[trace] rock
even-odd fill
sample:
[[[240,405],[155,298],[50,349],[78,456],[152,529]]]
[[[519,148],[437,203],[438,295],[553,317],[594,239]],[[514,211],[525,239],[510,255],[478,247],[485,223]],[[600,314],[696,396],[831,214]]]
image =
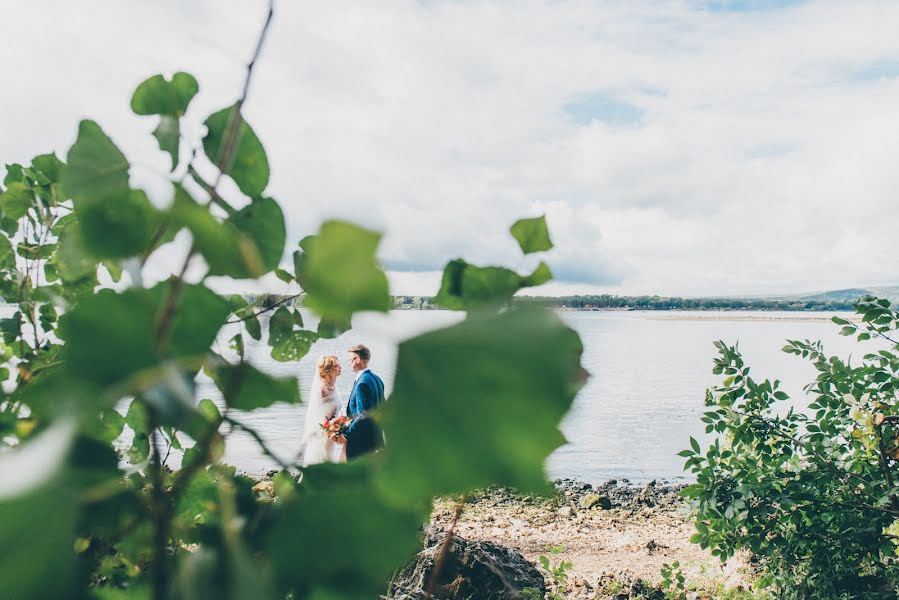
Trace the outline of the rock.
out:
[[[608,496],[591,493],[582,497],[579,503],[579,506],[584,509],[589,509],[594,507],[598,507],[605,510],[608,510],[612,508],[612,504]]]
[[[446,540],[446,533],[429,536],[425,543],[425,547],[399,574],[391,584],[395,593],[392,597],[414,600],[455,600],[487,598],[494,600],[523,600],[529,597],[543,597],[546,591],[543,576],[535,566],[514,550],[488,542],[469,541],[457,536],[453,537],[436,579],[433,596],[426,593],[435,565],[435,560]],[[529,588],[535,591],[529,596],[524,590]]]
[[[573,507],[569,506],[562,506],[558,511],[558,516],[564,518],[569,518],[574,517],[576,513]]]
[[[252,491],[257,493],[264,494],[270,496],[274,496],[274,486],[273,481],[269,480],[258,481],[252,488]]]

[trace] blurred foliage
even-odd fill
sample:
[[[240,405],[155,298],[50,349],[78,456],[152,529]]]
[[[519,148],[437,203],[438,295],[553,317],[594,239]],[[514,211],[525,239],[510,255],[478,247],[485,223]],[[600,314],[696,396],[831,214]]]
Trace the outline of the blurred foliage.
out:
[[[811,401],[793,403],[777,381],[753,379],[737,347],[716,341],[719,354],[712,372],[726,378],[706,394],[705,430],[716,438],[705,450],[697,440],[690,438],[690,448],[680,453],[697,482],[683,490],[696,510],[694,541],[724,560],[740,550],[751,550],[764,572],[763,581],[785,598],[894,598],[899,587],[896,557],[899,552],[899,489],[895,483],[899,470],[899,344],[894,333],[899,329],[899,315],[886,300],[867,296],[854,304],[859,319],[832,318],[844,334],[868,345],[855,362],[826,354],[820,342],[789,340],[783,351],[809,360],[819,375],[804,389]]]
[[[130,102],[134,113],[159,120],[153,135],[172,164],[169,200],[158,206],[131,185],[129,160],[95,121],[83,121],[64,161],[51,154],[35,157],[29,165],[8,164],[0,195],[0,297],[14,308],[0,322],[0,441],[0,537],[5,551],[0,563],[5,598],[81,597],[102,599],[189,598],[371,598],[383,592],[392,572],[414,554],[434,495],[459,494],[491,482],[546,490],[543,459],[564,441],[558,427],[584,377],[579,337],[549,311],[503,306],[519,288],[549,280],[546,266],[523,278],[499,267],[471,268],[448,293],[448,304],[471,311],[468,321],[402,343],[394,389],[379,419],[387,438],[386,450],[349,464],[300,468],[271,454],[262,435],[240,420],[240,415],[279,402],[299,402],[297,381],[266,374],[244,351],[244,335],[267,342],[275,359],[296,362],[320,339],[348,329],[356,311],[390,309],[388,282],[376,256],[381,234],[350,223],[329,220],[291,252],[286,246],[286,229],[280,204],[265,194],[270,175],[264,145],[241,113],[253,68],[251,64],[241,100],[205,118],[206,134],[200,141],[183,134],[199,84],[191,74],[154,75],[139,85]],[[301,286],[304,306],[322,317],[316,330],[307,329],[294,301],[300,296],[222,297],[208,286],[209,276],[255,279],[272,271],[289,286]],[[249,434],[282,470],[267,488],[220,463],[228,438],[236,429]],[[550,248],[542,217],[512,231],[526,253]],[[173,263],[170,278],[153,286],[143,284],[143,265],[160,251]],[[221,407],[197,395],[195,379],[202,370],[213,379],[226,403]],[[200,256],[207,270],[195,284],[183,280],[189,264]],[[236,358],[229,361],[214,349],[223,334]],[[180,230],[191,238],[189,250],[169,244]],[[183,453],[180,469],[168,464],[172,452]],[[225,197],[218,186],[227,178],[236,184]]]

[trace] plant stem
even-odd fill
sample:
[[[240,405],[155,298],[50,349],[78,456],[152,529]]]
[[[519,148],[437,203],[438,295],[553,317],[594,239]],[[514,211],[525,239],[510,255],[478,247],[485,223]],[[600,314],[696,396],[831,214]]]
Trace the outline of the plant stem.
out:
[[[454,536],[455,529],[462,514],[464,507],[464,499],[460,499],[456,504],[447,534],[435,560],[435,564],[428,581],[427,593],[432,596],[444,563]]]
[[[168,541],[170,530],[170,520],[171,516],[170,499],[165,492],[158,435],[158,418],[154,409],[148,406],[152,448],[152,485],[151,490],[154,533],[153,540],[153,555],[152,588],[153,600],[165,600],[168,595]]]
[[[301,296],[302,292],[288,297],[281,300],[266,308],[260,310],[249,316],[237,319],[230,320],[225,323],[229,324],[239,323],[254,318],[271,311],[280,306]]]

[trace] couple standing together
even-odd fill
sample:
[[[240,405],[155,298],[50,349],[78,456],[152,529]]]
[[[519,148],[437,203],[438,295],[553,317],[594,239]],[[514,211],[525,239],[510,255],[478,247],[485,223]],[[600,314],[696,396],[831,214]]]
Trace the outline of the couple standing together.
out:
[[[381,379],[368,368],[371,354],[366,346],[358,345],[349,349],[346,362],[356,375],[352,390],[345,407],[336,386],[336,381],[342,372],[340,361],[336,355],[325,355],[318,359],[308,400],[304,429],[305,449],[303,459],[303,466],[327,462],[344,462],[377,449],[383,442],[382,433],[369,414],[384,401],[384,385]],[[343,435],[329,434],[323,426],[324,422],[345,415],[350,421]]]

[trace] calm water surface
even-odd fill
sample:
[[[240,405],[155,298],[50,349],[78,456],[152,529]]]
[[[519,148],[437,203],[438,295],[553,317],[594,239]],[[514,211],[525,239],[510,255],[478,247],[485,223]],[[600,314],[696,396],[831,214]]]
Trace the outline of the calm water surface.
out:
[[[802,386],[815,378],[815,369],[801,359],[780,352],[786,338],[823,339],[827,351],[844,356],[859,350],[852,340],[838,336],[838,328],[829,321],[832,313],[636,312],[562,312],[563,319],[581,335],[585,349],[582,362],[592,375],[587,385],[581,390],[562,426],[569,443],[550,457],[546,466],[552,477],[578,477],[591,482],[620,477],[638,481],[654,478],[675,479],[681,477],[683,460],[675,454],[687,446],[689,436],[705,439],[704,424],[699,420],[703,411],[704,390],[719,379],[710,373],[715,352],[712,342],[718,339],[739,345],[756,378],[782,379],[784,390],[803,402]],[[260,342],[247,347],[251,361],[273,375],[298,377],[303,395],[307,393],[314,363],[319,354],[336,353],[343,361],[347,347],[363,342],[373,350],[372,369],[383,378],[389,396],[393,382],[397,344],[410,336],[454,323],[462,317],[455,313],[439,311],[395,311],[387,315],[362,315],[355,318],[353,330],[334,340],[322,340],[300,363],[280,363],[270,358],[268,347]],[[300,448],[305,407],[278,405],[238,417],[258,430],[276,453],[286,460],[295,458]],[[276,467],[247,434],[236,433],[229,437],[224,460],[253,475]],[[201,396],[221,401],[213,382],[202,377],[198,380]],[[353,381],[348,371],[337,382],[345,401]],[[225,333],[222,341],[234,333]]]

